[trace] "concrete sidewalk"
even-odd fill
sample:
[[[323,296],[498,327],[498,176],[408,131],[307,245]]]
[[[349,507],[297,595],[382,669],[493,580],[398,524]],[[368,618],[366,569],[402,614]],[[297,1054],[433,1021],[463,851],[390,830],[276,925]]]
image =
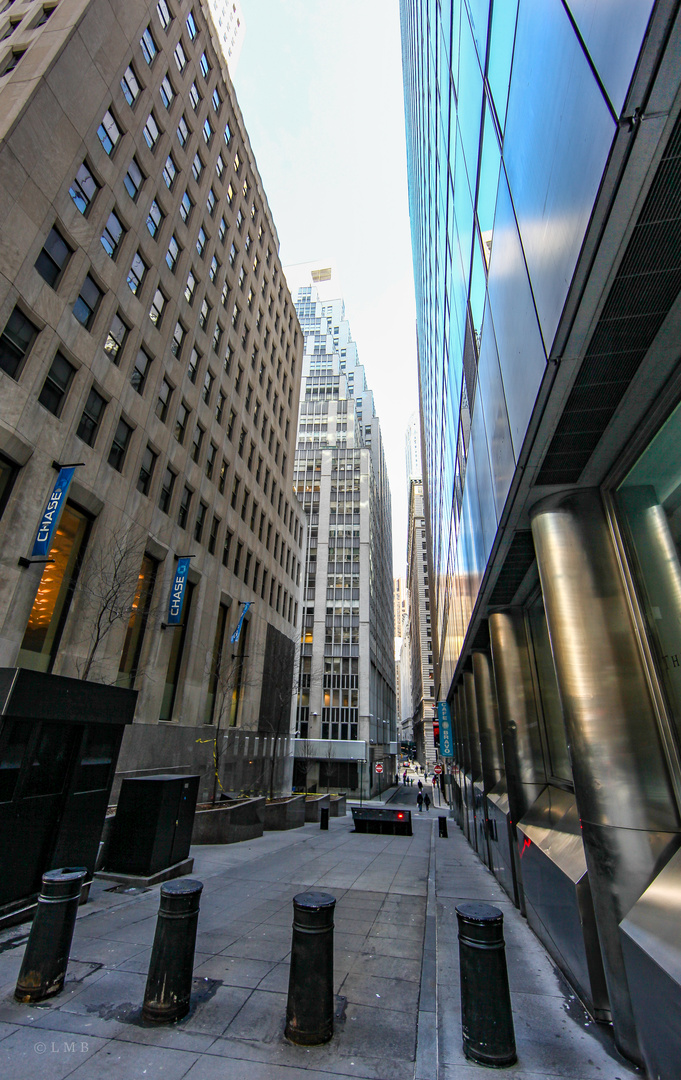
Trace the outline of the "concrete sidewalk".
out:
[[[78,917],[66,987],[59,996],[39,1006],[18,1005],[12,997],[29,926],[17,927],[0,934],[0,1075],[6,1080],[93,1080],[99,1078],[189,1080],[327,1080],[331,1076],[378,1080],[461,1080],[490,1075],[462,1058],[459,1008],[455,904],[462,898],[486,899],[504,908],[519,1065],[500,1073],[522,1080],[568,1077],[578,1080],[622,1080],[636,1073],[616,1056],[608,1033],[589,1022],[532,933],[450,821],[450,839],[439,839],[434,809],[414,816],[414,838],[354,834],[351,817],[331,819],[328,833],[314,825],[237,845],[193,848],[195,877],[204,882],[195,965],[195,989],[191,1013],[176,1025],[162,1028],[145,1024],[140,1015],[160,889],[121,895],[98,882]],[[292,1046],[283,1038],[293,895],[313,887],[337,896],[335,935],[336,1034],[327,1046],[306,1049]],[[397,790],[390,806],[410,805],[413,789]]]

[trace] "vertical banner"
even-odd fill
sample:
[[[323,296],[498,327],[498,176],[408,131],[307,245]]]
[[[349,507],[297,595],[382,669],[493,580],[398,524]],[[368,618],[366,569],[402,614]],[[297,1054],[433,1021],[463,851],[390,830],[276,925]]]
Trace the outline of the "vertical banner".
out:
[[[230,640],[232,644],[238,643],[244,618],[251,605],[252,602],[245,602],[237,626],[234,632],[231,636]]]
[[[451,717],[449,706],[447,701],[441,701],[437,703],[437,708],[439,724],[440,745],[439,750],[440,757],[454,758],[454,747]]]
[[[75,467],[68,466],[60,470],[38,529],[31,554],[31,558],[39,558],[48,556],[58,521],[65,503],[69,487],[75,471]]]
[[[190,561],[190,557],[181,557],[178,561],[175,575],[171,590],[167,623],[170,626],[176,626],[180,624]]]

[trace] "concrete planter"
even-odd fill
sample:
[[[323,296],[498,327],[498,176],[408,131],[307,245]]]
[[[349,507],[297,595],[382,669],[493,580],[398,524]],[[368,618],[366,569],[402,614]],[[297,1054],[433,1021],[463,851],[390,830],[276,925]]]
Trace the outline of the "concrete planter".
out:
[[[305,809],[305,822],[320,822],[320,812],[322,808],[330,809],[330,794],[322,795],[310,795],[306,796]]]
[[[346,816],[347,812],[346,799],[346,794],[330,795],[330,817],[335,817]]]
[[[297,795],[287,798],[277,799],[267,803],[265,808],[264,827],[266,831],[283,830],[301,827],[305,824],[305,795]]]
[[[228,844],[263,836],[266,798],[261,797],[219,804],[215,808],[196,810],[192,835],[192,845],[210,844]]]

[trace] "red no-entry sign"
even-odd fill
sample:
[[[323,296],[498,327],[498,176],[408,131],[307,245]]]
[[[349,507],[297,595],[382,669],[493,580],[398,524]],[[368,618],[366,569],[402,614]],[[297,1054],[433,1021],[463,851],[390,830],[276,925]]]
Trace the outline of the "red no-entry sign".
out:
[[[376,763],[375,768],[376,773],[381,774],[383,773],[383,763],[380,762]]]
[[[442,767],[438,762],[433,768],[433,773],[436,775],[440,775],[443,771]]]

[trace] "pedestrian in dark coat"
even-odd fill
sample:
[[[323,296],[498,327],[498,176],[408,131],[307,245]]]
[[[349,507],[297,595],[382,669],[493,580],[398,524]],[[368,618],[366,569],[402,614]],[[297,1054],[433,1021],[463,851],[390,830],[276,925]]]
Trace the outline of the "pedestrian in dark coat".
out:
[[[429,809],[431,802],[430,798],[427,792],[424,794],[423,801],[426,807],[426,811],[429,811]]]
[[[420,790],[419,791],[417,797],[417,803],[419,812],[422,812],[423,806],[423,796]]]
[[[423,787],[423,785],[421,780],[419,778],[418,783],[419,794],[420,792],[421,794]]]

